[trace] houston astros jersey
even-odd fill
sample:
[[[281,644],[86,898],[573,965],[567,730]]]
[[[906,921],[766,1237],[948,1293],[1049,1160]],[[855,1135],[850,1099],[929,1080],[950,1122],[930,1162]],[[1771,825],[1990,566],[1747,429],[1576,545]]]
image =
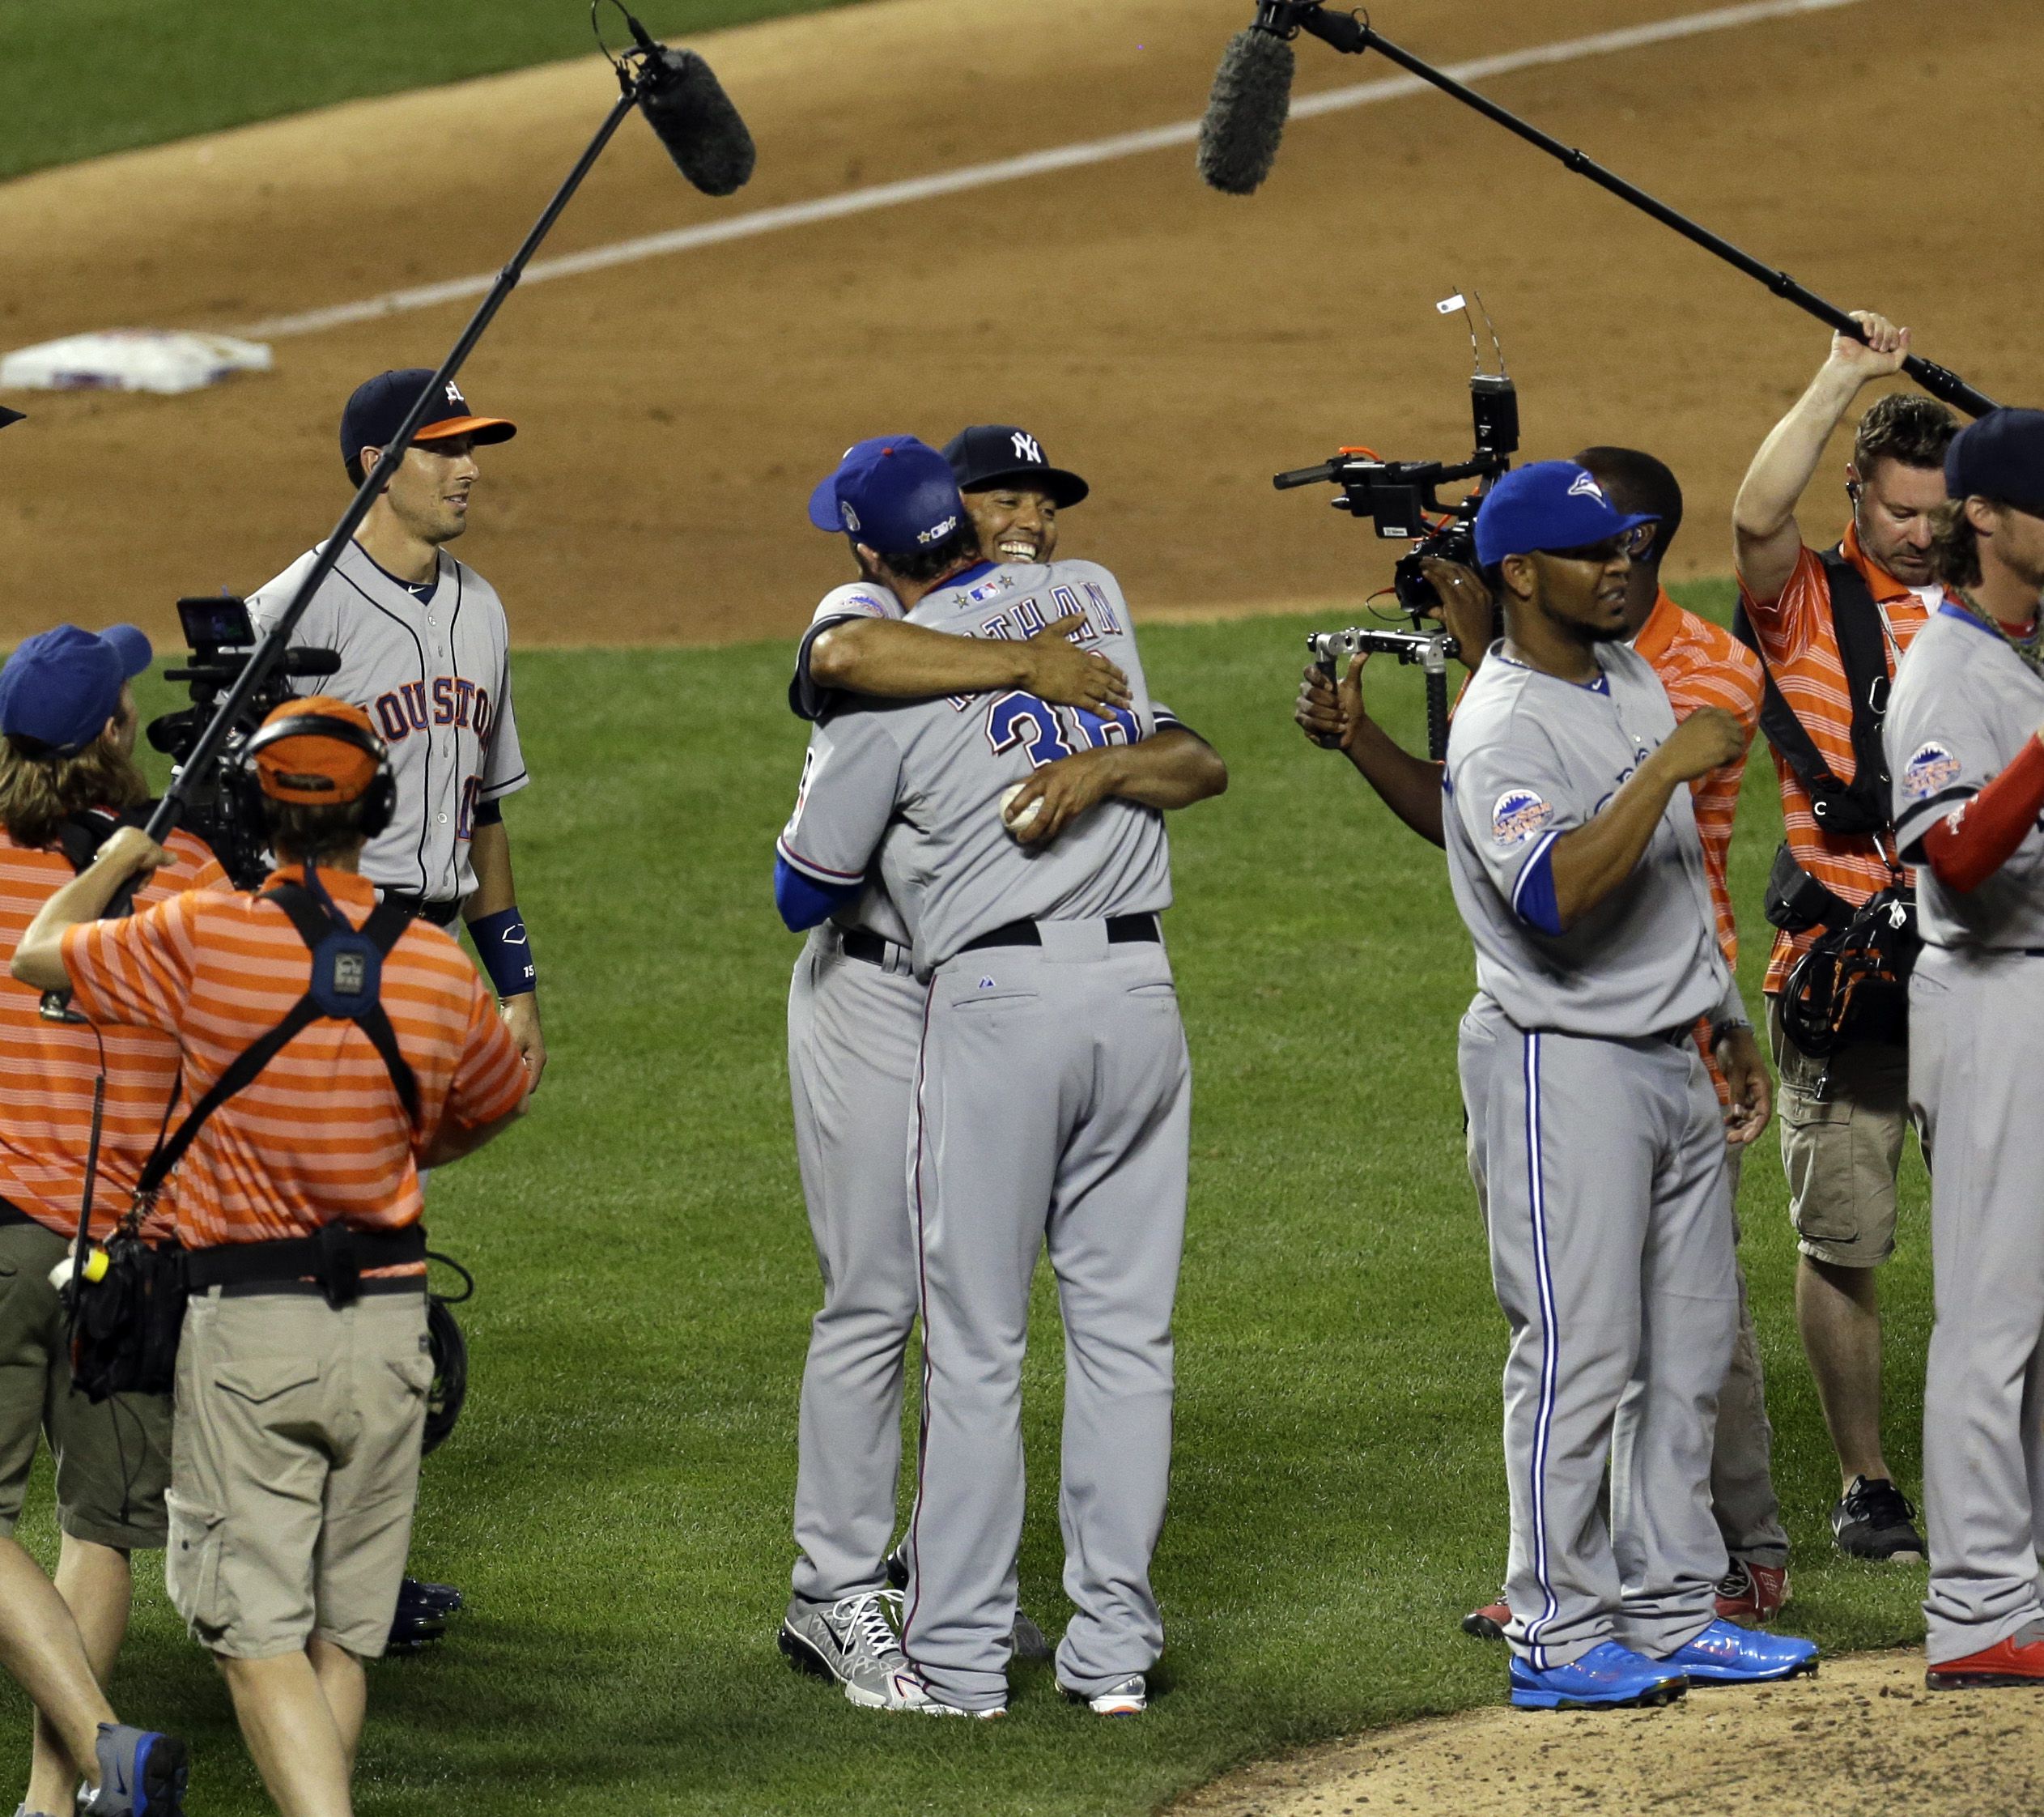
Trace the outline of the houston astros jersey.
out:
[[[469,852],[476,808],[524,788],[529,781],[512,713],[506,615],[494,588],[468,566],[441,551],[436,580],[422,595],[386,572],[351,541],[293,629],[291,643],[338,650],[342,663],[336,675],[300,681],[300,692],[326,692],[362,706],[388,743],[397,781],[397,805],[391,824],[363,853],[361,870],[376,885],[443,903],[464,898],[476,887]],[[248,600],[259,631],[279,617],[317,550],[308,552]]]
[[[1919,632],[1899,666],[1884,733],[1891,774],[1898,839],[1904,853],[1910,853],[1939,819],[1961,806],[2011,763],[2044,722],[2044,679],[2040,679],[1995,632],[1948,600]],[[2011,857],[1974,891],[1960,893],[1941,883],[1928,865],[1915,872],[1920,931],[1927,942],[1938,947],[1999,949],[2044,949],[2044,832],[2033,823]]]
[[[1000,796],[1035,768],[1081,750],[1146,738],[1156,727],[1124,602],[1111,573],[1090,562],[1061,562],[1047,566],[979,568],[921,602],[909,622],[977,637],[1026,638],[1059,617],[1083,611],[1087,622],[1076,640],[1115,661],[1128,676],[1132,704],[1104,716],[1047,704],[1021,690],[913,702],[859,699],[834,713],[813,731],[795,811],[780,838],[780,853],[797,870],[825,885],[860,881],[877,852],[888,891],[913,933],[918,970],[930,971],[976,937],[1017,919],[1077,920],[1164,909],[1171,901],[1167,837],[1160,811],[1115,798],[1104,801],[1041,849],[1016,842],[1000,819]]]
[[[1545,934],[1523,917],[1556,840],[1591,819],[1676,726],[1672,708],[1651,666],[1633,649],[1615,643],[1598,646],[1603,674],[1595,684],[1579,684],[1526,667],[1495,645],[1466,689],[1451,726],[1444,785],[1449,798],[1445,826],[1452,892],[1476,945],[1478,988],[1521,1028],[1621,1038],[1638,1037],[1738,1012],[1739,999],[1718,946],[1703,858],[1688,788],[1677,788],[1638,866],[1617,889],[1561,934]]]

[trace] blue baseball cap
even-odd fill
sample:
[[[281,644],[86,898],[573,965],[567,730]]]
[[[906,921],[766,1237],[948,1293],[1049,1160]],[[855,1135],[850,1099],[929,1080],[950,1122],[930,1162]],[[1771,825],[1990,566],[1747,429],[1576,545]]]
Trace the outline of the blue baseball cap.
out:
[[[134,624],[117,624],[96,635],[67,623],[28,638],[18,646],[0,669],[0,734],[18,742],[30,756],[77,757],[97,738],[117,708],[123,684],[150,667],[154,653],[147,636]]]
[[[950,534],[965,519],[965,508],[951,466],[942,455],[914,436],[898,435],[864,440],[847,450],[834,473],[814,488],[809,503],[809,520],[818,530],[847,534],[883,555],[912,553]]]
[[[1479,564],[1489,568],[1509,555],[1570,550],[1596,544],[1659,519],[1653,514],[1621,514],[1611,505],[1601,486],[1587,469],[1571,461],[1551,461],[1530,464],[1502,475],[1484,498],[1476,521],[1475,537]]]
[[[1944,462],[1948,496],[1955,500],[1978,496],[2034,515],[2044,515],[2044,412],[2023,408],[1998,408],[1963,428],[1948,446]]]

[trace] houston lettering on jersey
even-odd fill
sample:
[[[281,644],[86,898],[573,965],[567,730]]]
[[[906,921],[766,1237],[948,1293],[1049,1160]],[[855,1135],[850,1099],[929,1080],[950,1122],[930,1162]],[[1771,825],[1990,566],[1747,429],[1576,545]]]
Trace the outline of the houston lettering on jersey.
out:
[[[479,740],[487,743],[492,724],[492,709],[487,687],[461,677],[438,677],[407,681],[376,697],[372,709],[384,738],[394,745],[417,731],[435,727],[472,729]]]

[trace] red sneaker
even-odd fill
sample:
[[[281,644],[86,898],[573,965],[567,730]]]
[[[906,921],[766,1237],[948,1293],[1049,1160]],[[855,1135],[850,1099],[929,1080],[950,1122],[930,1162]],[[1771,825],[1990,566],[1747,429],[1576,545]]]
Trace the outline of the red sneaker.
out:
[[[1460,1625],[1463,1632],[1474,1637],[1488,1640],[1503,1640],[1505,1630],[1512,1619],[1512,1613],[1502,1592],[1496,1601],[1472,1611],[1463,1618]]]
[[[2044,1683],[2044,1624],[2032,1624],[2023,1631],[1988,1648],[1960,1658],[1931,1666],[1926,1674],[1927,1687],[1932,1689],[1974,1688]]]
[[[1748,1564],[1735,1559],[1717,1587],[1715,1606],[1717,1618],[1743,1627],[1760,1628],[1771,1622],[1790,1598],[1788,1575],[1786,1568]]]

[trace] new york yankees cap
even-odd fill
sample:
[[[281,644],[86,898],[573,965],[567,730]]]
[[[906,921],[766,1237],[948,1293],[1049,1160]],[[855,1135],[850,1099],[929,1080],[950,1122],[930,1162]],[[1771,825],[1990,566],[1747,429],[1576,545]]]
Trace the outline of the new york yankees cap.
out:
[[[1012,425],[982,424],[967,427],[944,446],[943,455],[950,464],[962,493],[984,491],[1003,485],[1025,486],[1043,491],[1060,510],[1077,504],[1090,495],[1090,485],[1077,474],[1051,465],[1039,441],[1025,430]]]
[[[149,668],[154,657],[147,635],[131,624],[117,624],[97,635],[67,623],[31,636],[17,647],[0,670],[0,730],[32,758],[78,756],[96,739],[116,711],[124,683]]]
[[[1577,549],[1601,543],[1644,524],[1659,521],[1653,514],[1621,514],[1609,502],[1601,487],[1587,470],[1570,460],[1532,463],[1502,475],[1484,498],[1476,521],[1475,538],[1479,562],[1487,568],[1509,555]]]
[[[809,521],[819,530],[849,535],[884,556],[912,553],[948,536],[965,518],[963,503],[950,464],[937,451],[912,435],[897,435],[862,440],[847,450],[833,473],[814,488],[809,503]]]
[[[1962,428],[1948,445],[1944,459],[1948,496],[1956,500],[1977,496],[2035,515],[2044,515],[2044,411],[2020,408],[1996,409]]]
[[[393,439],[415,400],[435,377],[428,368],[385,371],[359,386],[348,400],[341,419],[340,436],[344,466],[351,467],[364,448],[384,449]],[[467,435],[479,445],[508,441],[517,432],[510,420],[474,414],[457,385],[449,381],[414,437],[420,442]]]

